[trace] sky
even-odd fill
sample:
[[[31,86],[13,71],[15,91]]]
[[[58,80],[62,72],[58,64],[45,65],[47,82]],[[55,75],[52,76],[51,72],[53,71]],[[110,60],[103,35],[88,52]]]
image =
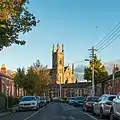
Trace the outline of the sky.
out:
[[[88,49],[95,45],[99,41],[119,22],[120,22],[120,0],[30,0],[30,4],[28,5],[29,11],[33,13],[39,20],[40,18],[40,23],[35,27],[33,28],[32,32],[25,34],[20,36],[20,38],[26,40],[27,44],[23,46],[13,45],[11,47],[5,48],[1,51],[1,55],[0,64],[6,64],[7,68],[13,70],[14,70],[19,67],[27,67],[29,66],[38,59],[40,60],[41,64],[46,65],[51,68],[52,58],[52,52],[51,52],[53,44],[64,44],[65,50],[65,64],[66,64],[78,61],[82,61],[87,58],[89,58],[89,53]],[[120,41],[118,38],[117,40],[105,49],[99,53],[98,52],[98,56],[103,62],[107,62],[115,60],[120,58],[119,52],[120,50]],[[82,64],[84,63],[80,63],[78,64]]]

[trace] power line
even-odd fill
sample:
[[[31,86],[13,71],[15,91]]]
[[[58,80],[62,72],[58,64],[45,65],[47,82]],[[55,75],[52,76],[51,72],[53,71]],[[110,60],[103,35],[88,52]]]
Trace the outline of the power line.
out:
[[[99,47],[98,50],[105,46],[107,45],[105,44],[109,45],[107,44],[111,43],[117,39],[114,40],[113,38],[117,36],[120,32],[120,30],[109,39],[104,42],[104,44]]]
[[[118,38],[120,37],[120,35],[119,35],[116,37],[110,42],[106,45],[100,48],[97,53],[101,52],[103,50],[111,44]]]
[[[104,46],[106,45],[104,44],[107,44],[112,41],[112,37],[113,38],[118,34],[120,33],[120,29],[119,28],[120,28],[120,26],[119,26],[118,30],[119,29],[118,31],[116,31],[109,36],[108,37],[104,42],[99,45],[99,47],[96,48],[99,49]],[[100,46],[100,45],[101,45],[102,46]]]
[[[98,47],[105,42],[105,40],[112,36],[120,27],[119,24],[120,26],[120,21],[107,35],[95,45],[96,49]]]

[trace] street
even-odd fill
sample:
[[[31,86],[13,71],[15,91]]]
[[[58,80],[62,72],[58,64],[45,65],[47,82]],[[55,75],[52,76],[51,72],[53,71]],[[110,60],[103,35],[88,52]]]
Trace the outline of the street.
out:
[[[8,115],[1,117],[0,116],[0,120],[98,120],[98,119],[91,116],[88,115],[90,114],[84,114],[86,113],[82,112],[82,109],[78,107],[78,108],[71,106],[67,104],[59,103],[51,103],[49,104],[43,108],[42,108],[37,111],[28,111],[20,112],[12,113]]]

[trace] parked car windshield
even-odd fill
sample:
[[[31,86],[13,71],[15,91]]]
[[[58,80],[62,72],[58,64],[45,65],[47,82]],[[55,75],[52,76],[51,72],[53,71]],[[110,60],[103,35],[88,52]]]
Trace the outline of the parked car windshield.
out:
[[[86,101],[88,102],[89,101],[94,102],[99,99],[97,98],[99,97],[88,97]]]
[[[72,100],[76,100],[76,98],[74,96],[73,98],[69,98]]]
[[[84,101],[86,99],[83,97],[77,97],[77,100],[81,100]]]
[[[116,96],[111,96],[109,97],[108,98],[109,101],[113,101],[114,98],[115,100]]]
[[[23,97],[21,101],[32,101],[36,100],[35,97]]]

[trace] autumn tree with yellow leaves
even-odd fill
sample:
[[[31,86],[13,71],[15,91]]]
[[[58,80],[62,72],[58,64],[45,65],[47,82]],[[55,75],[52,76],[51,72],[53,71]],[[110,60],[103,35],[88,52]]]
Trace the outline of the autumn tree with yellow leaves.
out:
[[[37,60],[36,63],[27,69],[27,71],[23,68],[18,68],[16,74],[15,81],[14,79],[15,83],[15,86],[21,88],[23,88],[27,93],[31,95],[35,94],[38,95],[42,95],[42,94],[50,89],[50,86],[52,82],[51,75],[50,77],[49,72],[46,67],[45,67],[40,64],[39,65]]]
[[[0,0],[0,50],[4,49],[3,48],[3,47],[7,47],[12,45],[13,44],[23,45],[27,42],[24,40],[20,40],[19,38],[19,34],[22,33],[23,33],[23,34],[28,32],[31,31],[33,26],[37,26],[35,25],[40,21],[37,21],[35,16],[31,13],[28,11],[27,6],[29,2],[28,0]]]

